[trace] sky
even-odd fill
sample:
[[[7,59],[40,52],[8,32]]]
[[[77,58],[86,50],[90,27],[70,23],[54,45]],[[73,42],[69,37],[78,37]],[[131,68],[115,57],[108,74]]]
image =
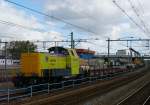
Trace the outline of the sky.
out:
[[[37,14],[26,9],[19,7],[4,0],[0,0],[0,36],[2,40],[29,40],[33,41],[40,40],[70,40],[70,33],[74,31],[74,38],[79,40],[80,39],[87,39],[87,43],[80,43],[75,47],[80,48],[89,48],[96,51],[100,53],[107,53],[107,43],[106,41],[108,38],[113,39],[120,39],[118,38],[126,39],[130,37],[139,38],[149,38],[149,32],[150,27],[149,26],[150,22],[148,21],[150,16],[150,5],[149,7],[150,1],[148,0],[116,0],[116,2],[119,6],[125,10],[125,11],[142,29],[135,25],[111,0],[9,0],[18,3],[25,6],[42,12],[46,14],[60,19],[68,23],[70,23],[78,27],[73,26],[57,20],[56,19]],[[114,52],[118,49],[126,49],[126,43],[117,42],[113,42],[111,45],[111,51]],[[4,24],[4,21],[22,25],[23,27],[14,26],[6,24]],[[133,47],[139,45],[144,46],[148,43],[144,42],[143,43],[139,42],[140,43],[131,43]],[[138,50],[145,52],[149,52],[148,48],[134,48]],[[69,45],[69,43],[59,43],[59,46],[65,46]],[[46,46],[53,46],[55,43],[51,43],[51,44]],[[144,25],[141,23],[141,19],[145,23]],[[144,26],[145,25],[145,32],[143,32]],[[100,40],[94,40],[98,38]],[[138,15],[137,17],[136,12]]]

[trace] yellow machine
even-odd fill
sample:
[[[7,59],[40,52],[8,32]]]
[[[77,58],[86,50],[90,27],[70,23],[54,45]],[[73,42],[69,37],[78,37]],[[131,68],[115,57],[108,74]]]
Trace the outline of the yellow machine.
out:
[[[135,57],[133,58],[132,59],[132,63],[136,65],[143,65],[144,64],[142,59],[141,58],[137,58]]]
[[[22,72],[27,76],[35,75],[40,76],[44,76],[44,71],[47,70],[52,71],[52,70],[56,71],[60,71],[62,70],[64,71],[68,69],[69,70],[71,75],[75,75],[79,74],[79,58],[76,53],[74,49],[66,49],[59,47],[55,48],[55,47],[48,49],[51,50],[50,53],[23,53],[21,57],[21,62]],[[57,52],[51,52],[57,49],[59,50],[63,51],[62,50],[66,51],[66,54],[62,54],[62,52],[55,53]]]
[[[40,52],[34,53],[23,53],[21,56],[21,73],[24,75],[20,78],[24,80],[20,80],[22,81],[26,81],[25,83],[31,82],[30,81],[30,80],[34,81],[38,80],[40,81],[44,79],[45,82],[50,81],[54,79],[69,77],[73,77],[79,75],[79,58],[75,50],[73,49],[67,49],[60,47],[52,47],[48,49],[49,51],[49,53],[38,53]]]

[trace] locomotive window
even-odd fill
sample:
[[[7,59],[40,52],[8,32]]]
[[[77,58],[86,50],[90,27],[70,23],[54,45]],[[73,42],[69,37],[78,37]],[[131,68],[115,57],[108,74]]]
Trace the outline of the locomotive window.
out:
[[[68,50],[61,47],[53,47],[49,49],[49,53],[53,55],[57,55],[64,56],[69,55],[69,54]]]
[[[64,55],[68,55],[70,54],[66,51],[62,51],[62,54]]]

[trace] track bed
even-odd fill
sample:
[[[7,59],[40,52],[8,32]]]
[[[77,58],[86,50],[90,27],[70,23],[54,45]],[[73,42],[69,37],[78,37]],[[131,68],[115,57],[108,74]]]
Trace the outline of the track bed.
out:
[[[117,88],[127,84],[143,76],[148,72],[146,71],[140,71],[142,72],[138,72],[132,73],[128,75],[110,80],[97,81],[96,83],[93,83],[89,85],[84,84],[79,87],[77,87],[73,89],[69,89],[54,93],[50,93],[49,95],[41,95],[33,97],[29,99],[24,99],[24,101],[18,102],[17,103],[17,104],[30,105],[79,105],[84,102],[87,100],[91,100],[90,99],[100,95],[102,95],[111,91],[112,91]],[[17,102],[13,102],[10,104],[14,104]]]

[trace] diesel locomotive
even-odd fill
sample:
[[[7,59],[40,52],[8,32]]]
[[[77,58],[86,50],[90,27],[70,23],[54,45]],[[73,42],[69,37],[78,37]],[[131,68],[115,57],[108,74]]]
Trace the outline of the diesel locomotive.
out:
[[[52,47],[47,50],[50,52],[46,53],[39,52],[35,53],[23,53],[21,56],[21,61],[20,59],[21,67],[21,73],[20,73],[15,77],[14,77],[13,81],[16,87],[17,86],[32,85],[34,84],[50,82],[56,82],[65,79],[70,78],[74,78],[78,77],[81,73],[80,74],[79,64],[79,60],[80,60],[75,50],[76,49],[69,49],[61,47]]]

